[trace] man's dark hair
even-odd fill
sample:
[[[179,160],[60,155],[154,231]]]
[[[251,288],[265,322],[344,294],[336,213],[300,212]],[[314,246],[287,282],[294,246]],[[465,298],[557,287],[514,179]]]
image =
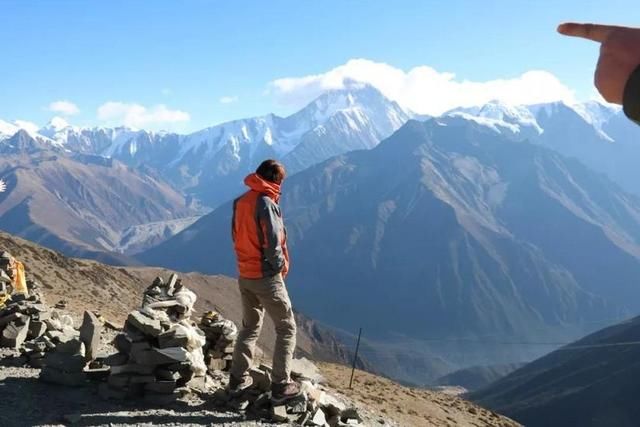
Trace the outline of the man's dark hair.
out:
[[[256,174],[266,181],[272,182],[280,184],[284,179],[286,175],[286,171],[283,165],[275,160],[271,159],[263,161],[257,169]]]

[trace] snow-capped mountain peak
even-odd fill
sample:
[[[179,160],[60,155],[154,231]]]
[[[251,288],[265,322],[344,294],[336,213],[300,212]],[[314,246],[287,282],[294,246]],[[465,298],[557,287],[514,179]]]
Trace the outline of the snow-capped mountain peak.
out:
[[[611,104],[606,104],[596,100],[591,100],[586,102],[573,105],[573,109],[590,124],[594,126],[597,130],[602,131],[602,127],[612,116],[621,111],[621,107]]]
[[[36,125],[30,122],[22,120],[17,120],[10,122],[0,120],[0,141],[8,138],[14,135],[21,130],[26,131],[30,136],[35,137],[42,137],[38,134]]]
[[[67,130],[71,131],[71,125],[67,121],[60,117],[54,117],[43,127],[38,130],[39,134],[52,139],[57,140],[61,137],[65,136],[61,134],[66,132]]]
[[[0,121],[0,139],[4,139],[12,136],[16,133],[17,133],[20,128],[17,126],[11,123],[1,120]]]
[[[550,118],[562,115],[577,115],[596,131],[603,139],[611,141],[610,137],[603,131],[603,126],[615,115],[620,112],[620,108],[609,104],[604,104],[598,101],[589,101],[582,103],[571,104],[561,101],[529,105],[510,105],[495,99],[481,106],[467,107],[460,107],[447,112],[442,116],[460,116],[495,129],[493,130],[507,129],[512,132],[529,137],[536,135],[529,132],[522,133],[523,129],[533,130],[539,135],[544,132],[545,124]]]
[[[341,111],[359,109],[366,111],[377,111],[379,112],[393,110],[395,115],[402,113],[403,117],[410,115],[395,102],[388,99],[377,89],[370,85],[358,83],[350,83],[343,89],[338,89],[327,91],[314,100],[294,116],[305,115],[317,124],[321,124],[332,116]]]
[[[535,119],[531,111],[524,106],[520,105],[510,105],[497,100],[495,100],[486,104],[480,108],[478,116],[515,123],[524,123],[531,124],[535,123]]]
[[[371,86],[362,84],[354,84],[345,89],[339,89],[327,91],[312,101],[301,110],[285,118],[270,115],[227,122],[186,136],[181,144],[180,157],[196,153],[200,157],[214,155],[227,146],[237,159],[244,146],[248,146],[248,155],[253,155],[261,144],[268,146],[280,157],[284,157],[294,150],[307,133],[311,132],[326,124],[334,117],[343,116],[343,122],[355,132],[361,131],[363,124],[381,127],[380,132],[374,132],[383,136],[388,136],[410,118],[398,104],[387,99],[376,89]]]
[[[489,127],[499,132],[505,129],[514,134],[519,134],[527,137],[533,134],[541,134],[543,131],[538,124],[534,115],[530,109],[525,106],[508,104],[498,100],[494,100],[480,106],[466,107],[460,107],[445,113],[443,116],[458,116]]]
[[[60,117],[53,117],[49,122],[46,127],[58,130],[60,130],[70,126],[70,124],[64,119]]]
[[[561,101],[527,106],[539,122],[548,120],[552,117],[557,117],[560,115],[576,115],[588,125],[594,128],[597,134],[603,139],[611,142],[613,139],[603,130],[603,126],[615,115],[621,112],[621,108],[616,106],[602,103],[598,101],[593,100],[587,102],[571,104]]]

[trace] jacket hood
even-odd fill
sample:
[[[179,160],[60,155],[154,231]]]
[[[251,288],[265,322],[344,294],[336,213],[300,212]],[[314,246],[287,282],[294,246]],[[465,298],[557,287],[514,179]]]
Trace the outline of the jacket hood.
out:
[[[277,203],[279,202],[281,191],[281,186],[282,185],[267,181],[263,179],[255,173],[252,173],[245,178],[244,183],[252,190],[261,193],[265,194]]]

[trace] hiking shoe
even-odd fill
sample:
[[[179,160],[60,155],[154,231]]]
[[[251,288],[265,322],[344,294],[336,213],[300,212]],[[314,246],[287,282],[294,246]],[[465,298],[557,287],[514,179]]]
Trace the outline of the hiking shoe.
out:
[[[299,384],[295,382],[287,382],[289,383],[276,384],[272,384],[272,403],[275,405],[280,405],[301,395],[301,388]]]
[[[236,396],[241,394],[248,389],[253,385],[253,380],[251,376],[248,375],[239,380],[232,376],[231,375],[229,379],[228,390],[232,396]]]

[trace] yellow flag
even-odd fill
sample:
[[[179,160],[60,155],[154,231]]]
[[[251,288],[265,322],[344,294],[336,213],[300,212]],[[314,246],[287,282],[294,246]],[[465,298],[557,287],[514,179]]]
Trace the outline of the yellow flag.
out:
[[[16,261],[15,265],[14,284],[14,292],[23,294],[28,295],[28,289],[26,284],[26,280],[24,266],[22,262]]]

